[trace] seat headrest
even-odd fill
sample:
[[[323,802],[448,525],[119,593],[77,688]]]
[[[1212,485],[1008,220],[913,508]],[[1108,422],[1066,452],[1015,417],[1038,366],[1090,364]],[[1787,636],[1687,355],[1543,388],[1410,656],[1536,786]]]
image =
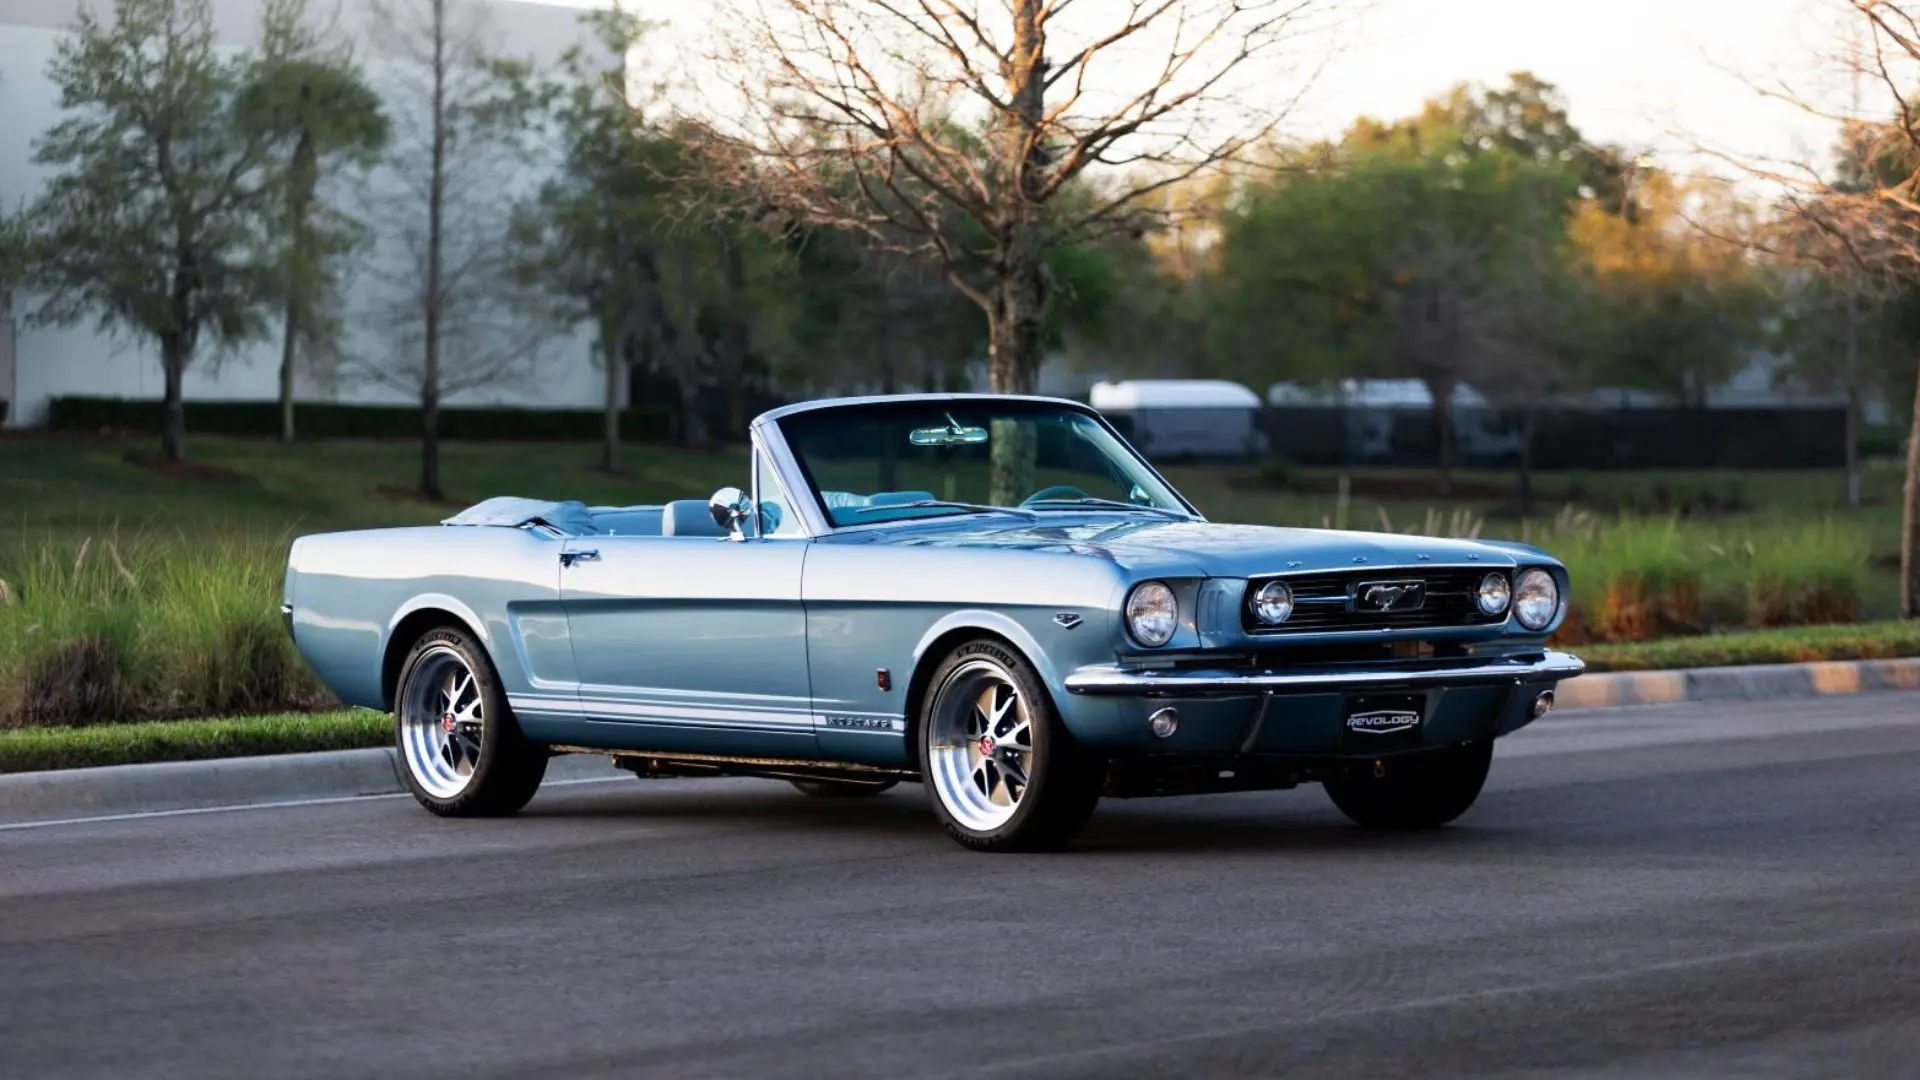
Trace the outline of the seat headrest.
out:
[[[662,509],[661,535],[665,536],[726,537],[729,532],[715,522],[708,503],[702,500],[678,500],[666,503]]]

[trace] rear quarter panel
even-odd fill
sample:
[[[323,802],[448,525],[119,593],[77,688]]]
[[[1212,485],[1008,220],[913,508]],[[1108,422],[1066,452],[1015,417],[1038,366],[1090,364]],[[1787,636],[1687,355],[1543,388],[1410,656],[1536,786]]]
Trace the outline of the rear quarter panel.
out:
[[[411,642],[395,642],[395,632],[411,615],[432,611],[452,616],[478,636],[493,660],[508,694],[538,690],[571,692],[578,686],[566,621],[558,600],[560,542],[525,530],[487,527],[418,527],[313,535],[298,539],[291,549],[283,601],[292,607],[291,630],[297,647],[325,684],[345,703],[381,709],[390,707],[382,682],[383,662],[390,644],[405,649]]]

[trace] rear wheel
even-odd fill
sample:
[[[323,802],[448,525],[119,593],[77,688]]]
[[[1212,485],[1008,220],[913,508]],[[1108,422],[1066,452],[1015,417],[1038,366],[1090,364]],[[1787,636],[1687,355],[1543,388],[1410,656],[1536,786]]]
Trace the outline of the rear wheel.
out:
[[[501,816],[517,812],[532,798],[544,777],[549,754],[545,746],[526,741],[511,714],[494,669],[483,648],[464,630],[441,628],[428,632],[415,644],[402,668],[395,695],[396,738],[407,786],[422,805],[437,815],[460,817]]]
[[[978,851],[1030,851],[1064,847],[1084,826],[1098,802],[1102,764],[1076,743],[1061,721],[1041,680],[1026,659],[995,640],[977,640],[958,647],[938,668],[931,679],[919,727],[921,765],[936,814],[950,835],[961,844]]]
[[[1405,830],[1433,828],[1445,825],[1465,813],[1477,799],[1489,772],[1493,746],[1490,739],[1436,750],[1353,763],[1328,776],[1323,785],[1334,804],[1354,822],[1367,828]]]
[[[896,785],[897,781],[853,781],[806,779],[794,779],[789,782],[799,791],[809,796],[819,798],[852,798],[873,796],[883,793]]]

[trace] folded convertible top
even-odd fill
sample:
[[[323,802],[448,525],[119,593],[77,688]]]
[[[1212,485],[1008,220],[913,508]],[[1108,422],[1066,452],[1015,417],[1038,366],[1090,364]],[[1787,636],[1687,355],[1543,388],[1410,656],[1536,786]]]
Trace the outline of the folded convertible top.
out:
[[[589,509],[580,501],[551,501],[509,496],[502,496],[488,499],[442,521],[443,526],[495,526],[516,528],[535,523],[544,524],[569,535],[596,535],[599,531]]]

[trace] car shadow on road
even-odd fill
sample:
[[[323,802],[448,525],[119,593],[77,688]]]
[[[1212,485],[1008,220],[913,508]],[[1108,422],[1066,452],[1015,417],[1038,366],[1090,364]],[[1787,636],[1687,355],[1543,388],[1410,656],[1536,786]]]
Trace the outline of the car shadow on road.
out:
[[[1357,827],[1316,801],[1256,793],[1188,799],[1103,800],[1086,829],[1068,850],[1088,855],[1265,852],[1294,855],[1306,853],[1510,850],[1516,838],[1510,820],[1475,825],[1471,818],[1445,829],[1403,833],[1370,832]],[[732,781],[676,781],[670,786],[638,782],[609,799],[611,785],[593,785],[592,798],[544,795],[525,811],[528,819],[635,820],[734,827],[758,824],[785,829],[819,829],[870,838],[881,835],[947,843],[918,785],[906,785],[874,797],[825,800],[802,795],[781,784]]]

